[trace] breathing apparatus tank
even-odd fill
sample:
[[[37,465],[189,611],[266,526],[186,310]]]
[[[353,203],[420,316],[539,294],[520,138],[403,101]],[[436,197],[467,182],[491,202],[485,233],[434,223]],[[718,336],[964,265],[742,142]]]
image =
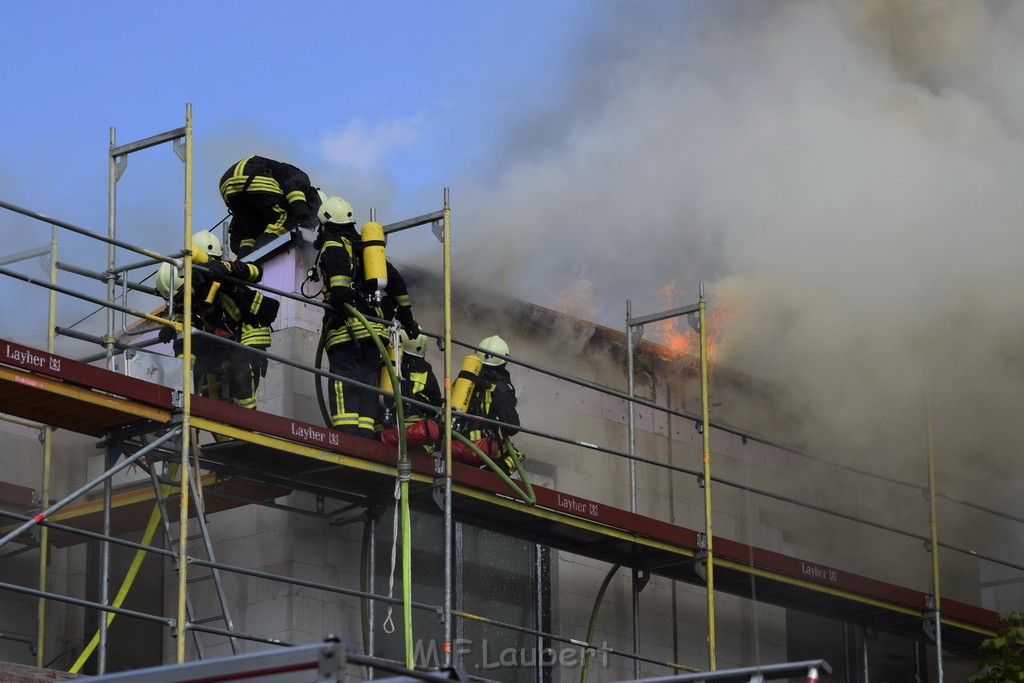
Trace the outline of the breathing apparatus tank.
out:
[[[453,409],[463,412],[467,411],[475,386],[476,380],[483,366],[481,358],[475,354],[470,354],[465,357],[453,387],[451,397]]]
[[[191,258],[192,264],[206,265],[211,259],[210,255],[202,248],[194,244],[193,245]]]
[[[162,263],[157,272],[156,288],[161,297],[167,298],[173,289],[175,293],[184,283],[184,277],[179,260],[177,266],[170,263]],[[193,244],[192,253],[190,259],[193,264],[205,265],[209,263],[211,259],[210,255],[200,246]],[[215,282],[211,289],[212,293],[208,298],[207,303],[209,303],[215,295],[220,283]]]
[[[193,264],[208,265],[212,259],[212,255],[205,250],[208,249],[213,252],[220,248],[219,240],[211,233],[207,232],[201,232],[193,235],[193,240],[191,260]],[[213,281],[205,299],[205,304],[211,304],[215,299],[218,291],[221,285],[220,281]],[[213,254],[218,256],[221,254]]]
[[[373,221],[363,224],[361,231],[362,255],[364,282],[367,291],[375,301],[379,303],[388,284],[384,233],[382,224]]]

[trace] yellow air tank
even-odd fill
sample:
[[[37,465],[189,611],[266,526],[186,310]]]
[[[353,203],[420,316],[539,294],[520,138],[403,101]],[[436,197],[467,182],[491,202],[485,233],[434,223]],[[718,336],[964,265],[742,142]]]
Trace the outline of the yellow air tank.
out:
[[[192,250],[191,260],[193,264],[206,265],[211,261],[211,257],[200,247],[193,245]],[[216,281],[212,283],[205,299],[205,303],[209,304],[213,303],[219,289],[221,283]]]
[[[216,297],[221,284],[221,283],[216,281],[211,284],[208,294],[205,299],[205,304],[212,304]]]
[[[193,264],[206,265],[210,260],[210,258],[206,251],[197,246],[193,245],[192,250],[191,260]]]
[[[380,223],[370,221],[363,225],[361,231],[362,252],[364,280],[368,288],[382,292],[388,284],[384,234],[383,227]]]
[[[452,407],[457,411],[466,412],[475,387],[475,382],[483,365],[482,360],[475,354],[469,354],[464,360],[452,390]]]

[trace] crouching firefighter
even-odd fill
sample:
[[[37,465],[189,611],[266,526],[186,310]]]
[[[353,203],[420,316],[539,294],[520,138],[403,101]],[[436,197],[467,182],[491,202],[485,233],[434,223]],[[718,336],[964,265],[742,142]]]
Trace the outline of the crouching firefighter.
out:
[[[232,217],[228,228],[231,251],[241,259],[256,249],[297,228],[315,229],[317,212],[323,197],[318,189],[312,186],[309,176],[305,172],[291,164],[252,154],[234,164],[221,176],[219,188],[222,198]]]
[[[411,338],[403,328],[400,333],[401,356],[396,368],[400,368],[400,381],[407,449],[423,446],[427,453],[431,453],[441,433],[437,419],[439,410],[443,403],[442,394],[431,364],[425,356],[429,338],[422,334]],[[386,422],[380,433],[380,440],[389,445],[399,445],[397,426],[389,426]],[[424,406],[411,403],[405,400],[410,398],[428,406]]]
[[[508,345],[501,337],[494,335],[480,341],[481,350],[466,358],[458,377],[452,399],[453,407],[464,412],[502,423],[497,425],[466,418],[456,418],[453,430],[463,435],[509,475],[516,471],[516,464],[524,459],[525,455],[512,444],[511,437],[518,433],[520,424],[516,395],[507,366]],[[480,467],[488,467],[475,452],[460,441],[452,440],[452,457],[458,461]]]
[[[368,387],[378,386],[383,360],[374,340],[375,334],[386,346],[389,338],[387,323],[368,319],[369,329],[345,307],[350,305],[362,315],[385,321],[396,318],[410,337],[419,336],[419,328],[414,319],[406,284],[399,272],[385,257],[383,231],[379,223],[369,222],[363,226],[362,236],[356,231],[354,214],[349,203],[340,197],[332,196],[325,199],[319,210],[320,232],[315,245],[318,249],[318,266],[324,300],[332,308],[325,312],[322,331],[323,343],[329,362],[329,371],[344,380],[329,379],[329,402],[331,427],[352,435],[374,438],[381,425],[383,406],[378,394]]]

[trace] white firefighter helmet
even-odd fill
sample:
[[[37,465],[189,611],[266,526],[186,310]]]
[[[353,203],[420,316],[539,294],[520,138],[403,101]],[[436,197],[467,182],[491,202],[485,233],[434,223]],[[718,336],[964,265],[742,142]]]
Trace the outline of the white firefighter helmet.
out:
[[[219,258],[223,256],[223,250],[221,240],[212,232],[208,230],[204,230],[196,233],[192,236],[192,241],[193,247],[203,250],[208,256]]]
[[[174,265],[165,262],[161,264],[157,273],[156,284],[156,289],[163,298],[167,298],[173,290],[175,293],[184,283],[184,277]]]
[[[499,366],[506,363],[506,359],[491,354],[498,354],[502,356],[507,356],[509,352],[509,348],[506,342],[498,335],[493,335],[482,340],[479,345],[484,350],[478,350],[476,354],[482,361],[486,365],[495,366]]]
[[[427,336],[420,334],[411,339],[403,328],[400,332],[401,347],[404,354],[419,357],[424,357],[428,342]]]
[[[318,212],[318,218],[321,224],[335,223],[333,224],[355,223],[355,217],[351,205],[345,200],[338,196],[332,196],[325,199],[321,205]]]

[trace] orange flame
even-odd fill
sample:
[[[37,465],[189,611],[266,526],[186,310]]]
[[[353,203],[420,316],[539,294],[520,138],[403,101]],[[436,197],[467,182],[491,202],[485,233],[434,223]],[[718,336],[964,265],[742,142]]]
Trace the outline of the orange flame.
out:
[[[665,360],[678,360],[688,355],[699,361],[700,346],[699,333],[692,328],[687,317],[678,316],[653,323],[653,340],[660,345],[658,355]],[[706,317],[707,331],[706,340],[708,353],[709,373],[717,355],[717,346],[732,313],[724,307],[714,306]],[[656,294],[661,305],[668,309],[681,306],[681,294],[675,279],[657,290]]]

